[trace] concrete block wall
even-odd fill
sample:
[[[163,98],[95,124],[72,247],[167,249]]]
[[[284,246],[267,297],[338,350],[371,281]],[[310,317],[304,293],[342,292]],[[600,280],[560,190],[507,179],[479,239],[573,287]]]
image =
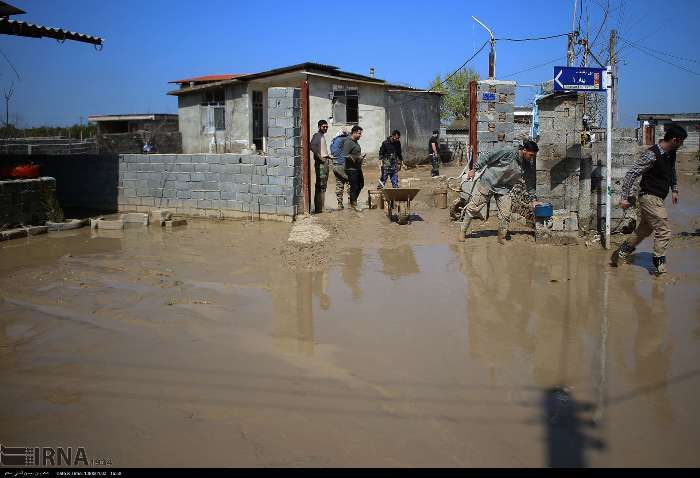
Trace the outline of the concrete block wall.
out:
[[[117,155],[96,155],[92,154],[78,155],[60,155],[48,154],[44,155],[21,156],[5,155],[0,156],[0,166],[7,166],[25,163],[29,160],[33,163],[40,166],[40,172],[42,176],[55,178],[56,196],[64,212],[70,217],[75,214],[81,215],[86,212],[103,213],[115,212],[117,208],[118,167],[119,163]]]
[[[245,217],[252,213],[268,219],[286,218],[291,219],[297,214],[301,193],[300,90],[293,88],[270,88],[268,92],[269,104],[268,156],[253,154],[124,154],[119,157],[119,209],[125,211],[147,212],[153,209],[168,208],[180,215],[215,217]]]
[[[516,144],[514,121],[515,87],[515,81],[483,80],[477,82],[477,119],[476,123],[477,131],[478,153],[479,155]],[[486,97],[495,95],[495,101],[491,101]]]
[[[47,212],[46,205],[48,200],[55,195],[56,187],[56,179],[49,177],[36,178],[38,179],[0,181],[0,229],[21,225],[44,225],[47,219]]]
[[[538,102],[540,118],[540,136],[536,139],[540,150],[536,162],[536,190],[539,201],[552,202],[554,210],[554,232],[571,232],[588,228],[590,212],[590,177],[591,147],[581,144],[580,134],[583,129],[584,101],[583,95],[571,93],[546,97]]]

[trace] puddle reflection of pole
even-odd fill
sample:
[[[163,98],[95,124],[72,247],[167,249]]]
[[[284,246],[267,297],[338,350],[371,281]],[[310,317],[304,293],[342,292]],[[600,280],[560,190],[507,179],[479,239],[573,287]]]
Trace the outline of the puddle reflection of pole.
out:
[[[603,315],[601,324],[600,361],[598,392],[595,411],[593,417],[594,423],[598,424],[603,420],[605,407],[607,380],[607,353],[608,331],[609,324],[608,319],[608,302],[609,280],[609,273],[604,271],[603,278]]]

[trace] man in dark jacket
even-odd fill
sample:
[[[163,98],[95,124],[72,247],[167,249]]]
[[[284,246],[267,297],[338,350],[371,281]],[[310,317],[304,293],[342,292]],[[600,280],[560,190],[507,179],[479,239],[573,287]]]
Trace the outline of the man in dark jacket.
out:
[[[653,263],[655,272],[658,276],[667,272],[665,252],[671,239],[671,233],[668,223],[668,217],[664,203],[670,189],[672,193],[672,204],[677,205],[679,198],[675,165],[676,152],[683,144],[688,133],[681,127],[670,123],[666,128],[664,139],[644,152],[627,173],[623,181],[619,205],[624,209],[630,208],[631,189],[636,179],[641,175],[639,199],[639,223],[633,234],[612,254],[611,264],[616,267],[620,260],[629,261],[631,254],[640,242],[653,233],[654,239],[654,249]]]
[[[362,170],[362,166],[365,156],[361,153],[361,149],[358,142],[362,135],[363,130],[360,126],[356,125],[352,127],[350,135],[344,140],[342,153],[345,160],[345,169],[348,177],[350,188],[350,207],[354,210],[359,212],[360,208],[357,204],[357,200],[361,191],[364,186],[364,180]]]
[[[398,172],[403,161],[400,139],[400,131],[394,130],[390,136],[381,144],[379,151],[379,158],[381,165],[381,174],[378,189],[383,189],[387,178],[391,177],[391,183],[394,188],[398,188]]]

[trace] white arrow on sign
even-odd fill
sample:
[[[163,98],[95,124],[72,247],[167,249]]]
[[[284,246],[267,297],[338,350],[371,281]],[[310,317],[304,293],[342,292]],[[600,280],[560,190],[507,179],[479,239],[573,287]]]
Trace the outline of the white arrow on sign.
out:
[[[563,72],[561,69],[555,78],[556,83],[562,88],[564,88],[564,86],[559,80]]]

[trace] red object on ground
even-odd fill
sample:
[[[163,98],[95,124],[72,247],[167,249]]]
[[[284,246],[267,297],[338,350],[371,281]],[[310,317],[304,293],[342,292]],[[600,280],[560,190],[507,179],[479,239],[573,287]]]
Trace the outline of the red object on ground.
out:
[[[31,179],[38,178],[40,174],[40,167],[37,165],[18,165],[20,166],[2,168],[0,171],[0,177],[6,178],[21,179]]]

